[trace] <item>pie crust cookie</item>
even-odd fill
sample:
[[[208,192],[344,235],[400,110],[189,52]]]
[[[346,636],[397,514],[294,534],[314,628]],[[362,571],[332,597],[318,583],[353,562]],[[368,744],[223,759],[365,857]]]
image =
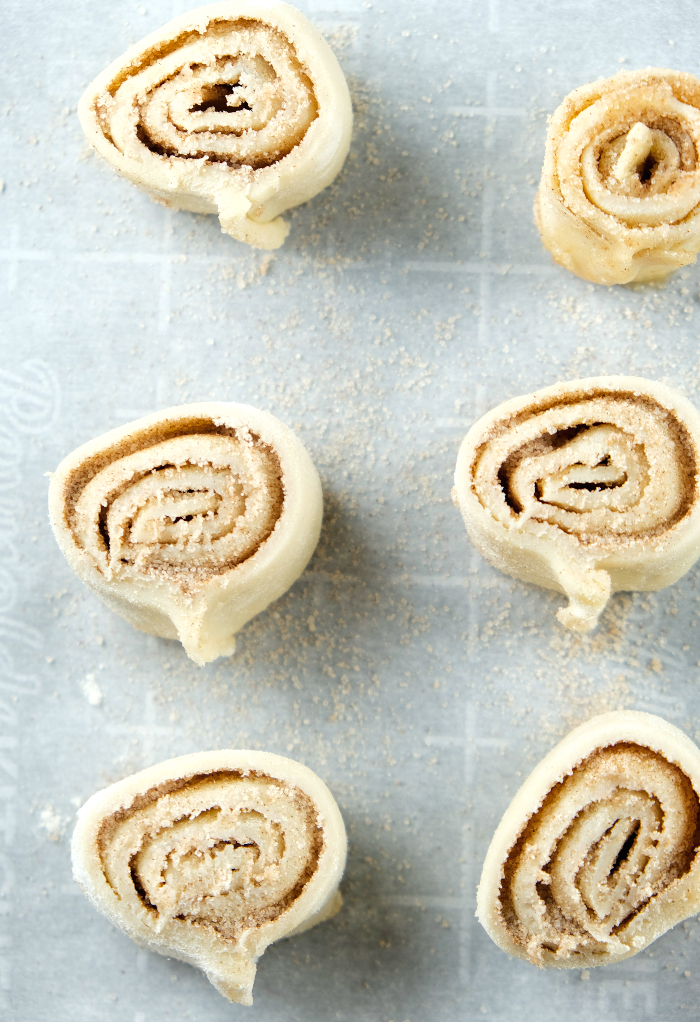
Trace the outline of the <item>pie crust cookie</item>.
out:
[[[200,665],[235,651],[235,632],[289,588],[305,568],[318,542],[322,518],[322,491],[318,474],[305,448],[291,430],[270,414],[242,404],[202,403],[175,407],[147,416],[89,442],[65,458],[51,478],[48,509],[57,542],[72,569],[106,604],[140,630],[167,638],[179,638],[191,658]]]
[[[692,74],[648,67],[640,71],[625,71],[574,90],[556,110],[549,124],[541,182],[535,201],[535,219],[543,241],[556,262],[587,280],[605,285],[661,281],[677,268],[693,263],[700,248],[700,81]]]
[[[502,403],[471,427],[458,454],[453,497],[462,514],[471,540],[491,565],[516,578],[565,593],[570,603],[556,615],[564,626],[581,632],[593,629],[612,592],[657,590],[676,582],[700,556],[700,506],[698,473],[700,464],[700,415],[686,399],[664,385],[637,377],[609,376],[562,383]]]
[[[585,968],[619,961],[639,952],[677,923],[700,911],[700,751],[684,733],[658,716],[624,710],[598,716],[573,731],[542,760],[518,792],[498,826],[486,856],[477,895],[477,917],[496,944],[506,952],[542,967]]]
[[[333,916],[342,906],[339,885],[346,861],[346,834],[340,811],[328,788],[313,771],[295,761],[265,752],[227,750],[192,754],[163,762],[129,777],[92,796],[80,810],[72,842],[73,875],[95,908],[140,946],[200,967],[223,997],[250,1006],[257,961],[271,942],[303,931]]]
[[[279,214],[312,198],[332,182],[342,167],[350,144],[352,109],[346,81],[335,57],[324,38],[300,12],[286,3],[233,0],[200,8],[174,20],[136,44],[95,79],[82,96],[77,113],[89,142],[119,173],[146,191],[152,198],[176,209],[218,214],[224,232],[257,248],[274,249],[282,245],[290,229]]]

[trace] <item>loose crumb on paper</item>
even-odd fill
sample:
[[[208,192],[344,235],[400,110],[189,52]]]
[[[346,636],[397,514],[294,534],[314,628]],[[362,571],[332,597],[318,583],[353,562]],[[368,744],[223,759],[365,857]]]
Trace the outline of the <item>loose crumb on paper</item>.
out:
[[[57,812],[49,805],[40,811],[39,828],[45,830],[49,839],[56,842],[60,841],[65,832],[68,821]]]
[[[88,702],[94,706],[98,706],[102,703],[103,695],[95,679],[95,675],[89,672],[81,683],[82,690]]]

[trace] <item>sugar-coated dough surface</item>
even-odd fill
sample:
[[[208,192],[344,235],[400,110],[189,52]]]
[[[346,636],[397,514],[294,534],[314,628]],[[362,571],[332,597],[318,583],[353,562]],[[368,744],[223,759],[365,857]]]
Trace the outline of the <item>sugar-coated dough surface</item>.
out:
[[[700,415],[685,398],[663,385],[639,377],[594,377],[560,384],[503,403],[479,420],[468,432],[458,454],[454,495],[473,543],[492,564],[511,576],[566,593],[570,604],[556,615],[565,626],[582,632],[594,628],[611,593],[622,590],[658,590],[680,579],[700,555],[700,501],[698,491],[700,456]]]
[[[157,952],[186,961],[204,970],[212,983],[227,999],[250,1005],[257,960],[270,943],[332,917],[343,904],[338,887],[345,866],[347,837],[336,801],[318,776],[298,762],[264,752],[226,750],[189,755],[166,761],[123,780],[94,795],[80,810],[72,841],[73,875],[95,907],[139,944]]]
[[[558,108],[550,121],[541,181],[535,204],[535,218],[543,241],[557,262],[584,279],[603,284],[660,281],[677,268],[693,262],[700,248],[700,81],[691,74],[647,67],[644,71],[624,71],[573,91]]]
[[[139,42],[105,70],[88,88],[80,101],[79,116],[89,142],[118,172],[146,190],[153,198],[177,209],[219,214],[223,231],[257,248],[274,249],[282,245],[289,228],[278,214],[313,197],[336,177],[348,152],[353,114],[345,78],[326,41],[298,10],[284,3],[233,0],[193,10]]]
[[[51,521],[58,544],[74,571],[113,608],[139,629],[165,637],[179,637],[190,657],[200,664],[235,651],[234,633],[292,585],[307,564],[319,538],[322,514],[321,480],[304,448],[292,432],[272,415],[245,405],[206,403],[173,407],[101,436],[69,455],[53,475],[49,495]]]
[[[477,917],[501,949],[542,967],[579,968],[608,964],[636,954],[671,927],[700,910],[700,751],[682,732],[659,717],[640,712],[620,711],[598,716],[570,733],[535,769],[511,803],[494,836],[485,859],[477,897]]]

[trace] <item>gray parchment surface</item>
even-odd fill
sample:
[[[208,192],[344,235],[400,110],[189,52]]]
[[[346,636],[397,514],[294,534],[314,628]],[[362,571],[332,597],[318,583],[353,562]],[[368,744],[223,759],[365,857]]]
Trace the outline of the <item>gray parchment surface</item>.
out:
[[[625,963],[589,972],[545,972],[500,953],[474,919],[476,882],[492,831],[525,775],[567,730],[595,713],[619,707],[651,710],[700,739],[699,567],[661,594],[615,596],[597,633],[581,638],[565,632],[554,619],[561,597],[513,581],[490,568],[472,549],[449,493],[458,445],[474,418],[506,398],[574,376],[626,372],[663,380],[700,402],[698,266],[682,272],[663,290],[595,287],[552,265],[531,221],[548,115],[571,89],[599,76],[650,64],[699,72],[700,24],[693,0],[479,0],[298,1],[329,39],[351,84],[356,120],[351,154],[335,184],[293,215],[287,244],[273,255],[253,251],[221,234],[216,218],[169,211],[153,203],[87,151],[75,112],[83,87],[128,46],[189,6],[179,0],[98,0],[47,3],[4,1],[0,112],[3,188],[0,201],[0,1013],[7,1022],[222,1022],[233,1018],[270,1022],[451,1022],[462,1019],[615,1022],[694,1020],[700,995],[700,931],[691,920]],[[243,629],[235,657],[199,669],[174,642],[141,635],[108,611],[69,571],[47,526],[45,474],[76,446],[119,424],[168,405],[209,399],[243,401],[269,410],[297,430],[323,475],[326,511],[321,543],[306,572],[289,593]],[[261,748],[302,759],[327,782],[342,807],[350,839],[344,910],[330,923],[271,948],[260,962],[252,1009],[227,1004],[195,969],[140,950],[93,911],[70,878],[69,841],[75,810],[96,789],[160,759],[217,746]]]

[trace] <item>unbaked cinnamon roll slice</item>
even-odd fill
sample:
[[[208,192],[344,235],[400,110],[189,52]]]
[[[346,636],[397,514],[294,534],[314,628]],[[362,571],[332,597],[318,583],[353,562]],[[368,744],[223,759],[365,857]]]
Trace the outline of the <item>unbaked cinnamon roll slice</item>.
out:
[[[557,262],[584,279],[605,285],[664,280],[676,268],[694,262],[700,247],[700,81],[691,74],[650,67],[644,71],[620,72],[611,78],[586,85],[572,92],[554,113],[549,126],[542,177],[535,203],[535,219],[543,241]]]
[[[284,593],[303,571],[319,539],[322,515],[322,491],[317,471],[296,435],[272,415],[242,404],[206,403],[172,407],[105,434],[67,456],[52,477],[49,494],[50,517],[58,544],[72,568],[110,607],[142,631],[169,638],[179,638],[191,658],[200,665],[235,651],[234,634],[251,618]]]
[[[285,3],[230,0],[188,12],[136,44],[95,79],[80,100],[79,116],[89,143],[122,175],[141,187],[154,199],[174,208],[218,215],[224,232],[255,247],[272,250],[282,244],[289,229],[279,214],[312,198],[335,179],[349,149],[353,112],[345,79],[327,42],[299,11]]]
[[[477,897],[477,917],[500,949],[542,967],[583,968],[620,961],[644,949],[672,926],[700,911],[700,751],[684,733],[657,716],[627,710],[598,716],[570,733],[535,769],[515,797],[496,830],[485,859]]]
[[[96,909],[141,946],[201,968],[219,992],[232,1001],[250,1005],[257,960],[272,942],[305,930],[333,916],[343,904],[339,889],[346,858],[346,834],[339,808],[325,784],[310,769],[290,759],[263,752],[226,750],[193,754],[166,761],[127,778],[92,796],[79,812],[72,843],[73,870],[75,878]]]
[[[637,377],[597,377],[559,384],[500,404],[475,424],[464,439],[458,457],[453,494],[473,543],[494,566],[514,577],[565,593],[570,603],[556,615],[565,626],[582,632],[594,628],[611,594],[621,590],[657,590],[676,582],[700,556],[700,502],[698,476],[700,469],[700,415],[684,397],[660,384]]]

